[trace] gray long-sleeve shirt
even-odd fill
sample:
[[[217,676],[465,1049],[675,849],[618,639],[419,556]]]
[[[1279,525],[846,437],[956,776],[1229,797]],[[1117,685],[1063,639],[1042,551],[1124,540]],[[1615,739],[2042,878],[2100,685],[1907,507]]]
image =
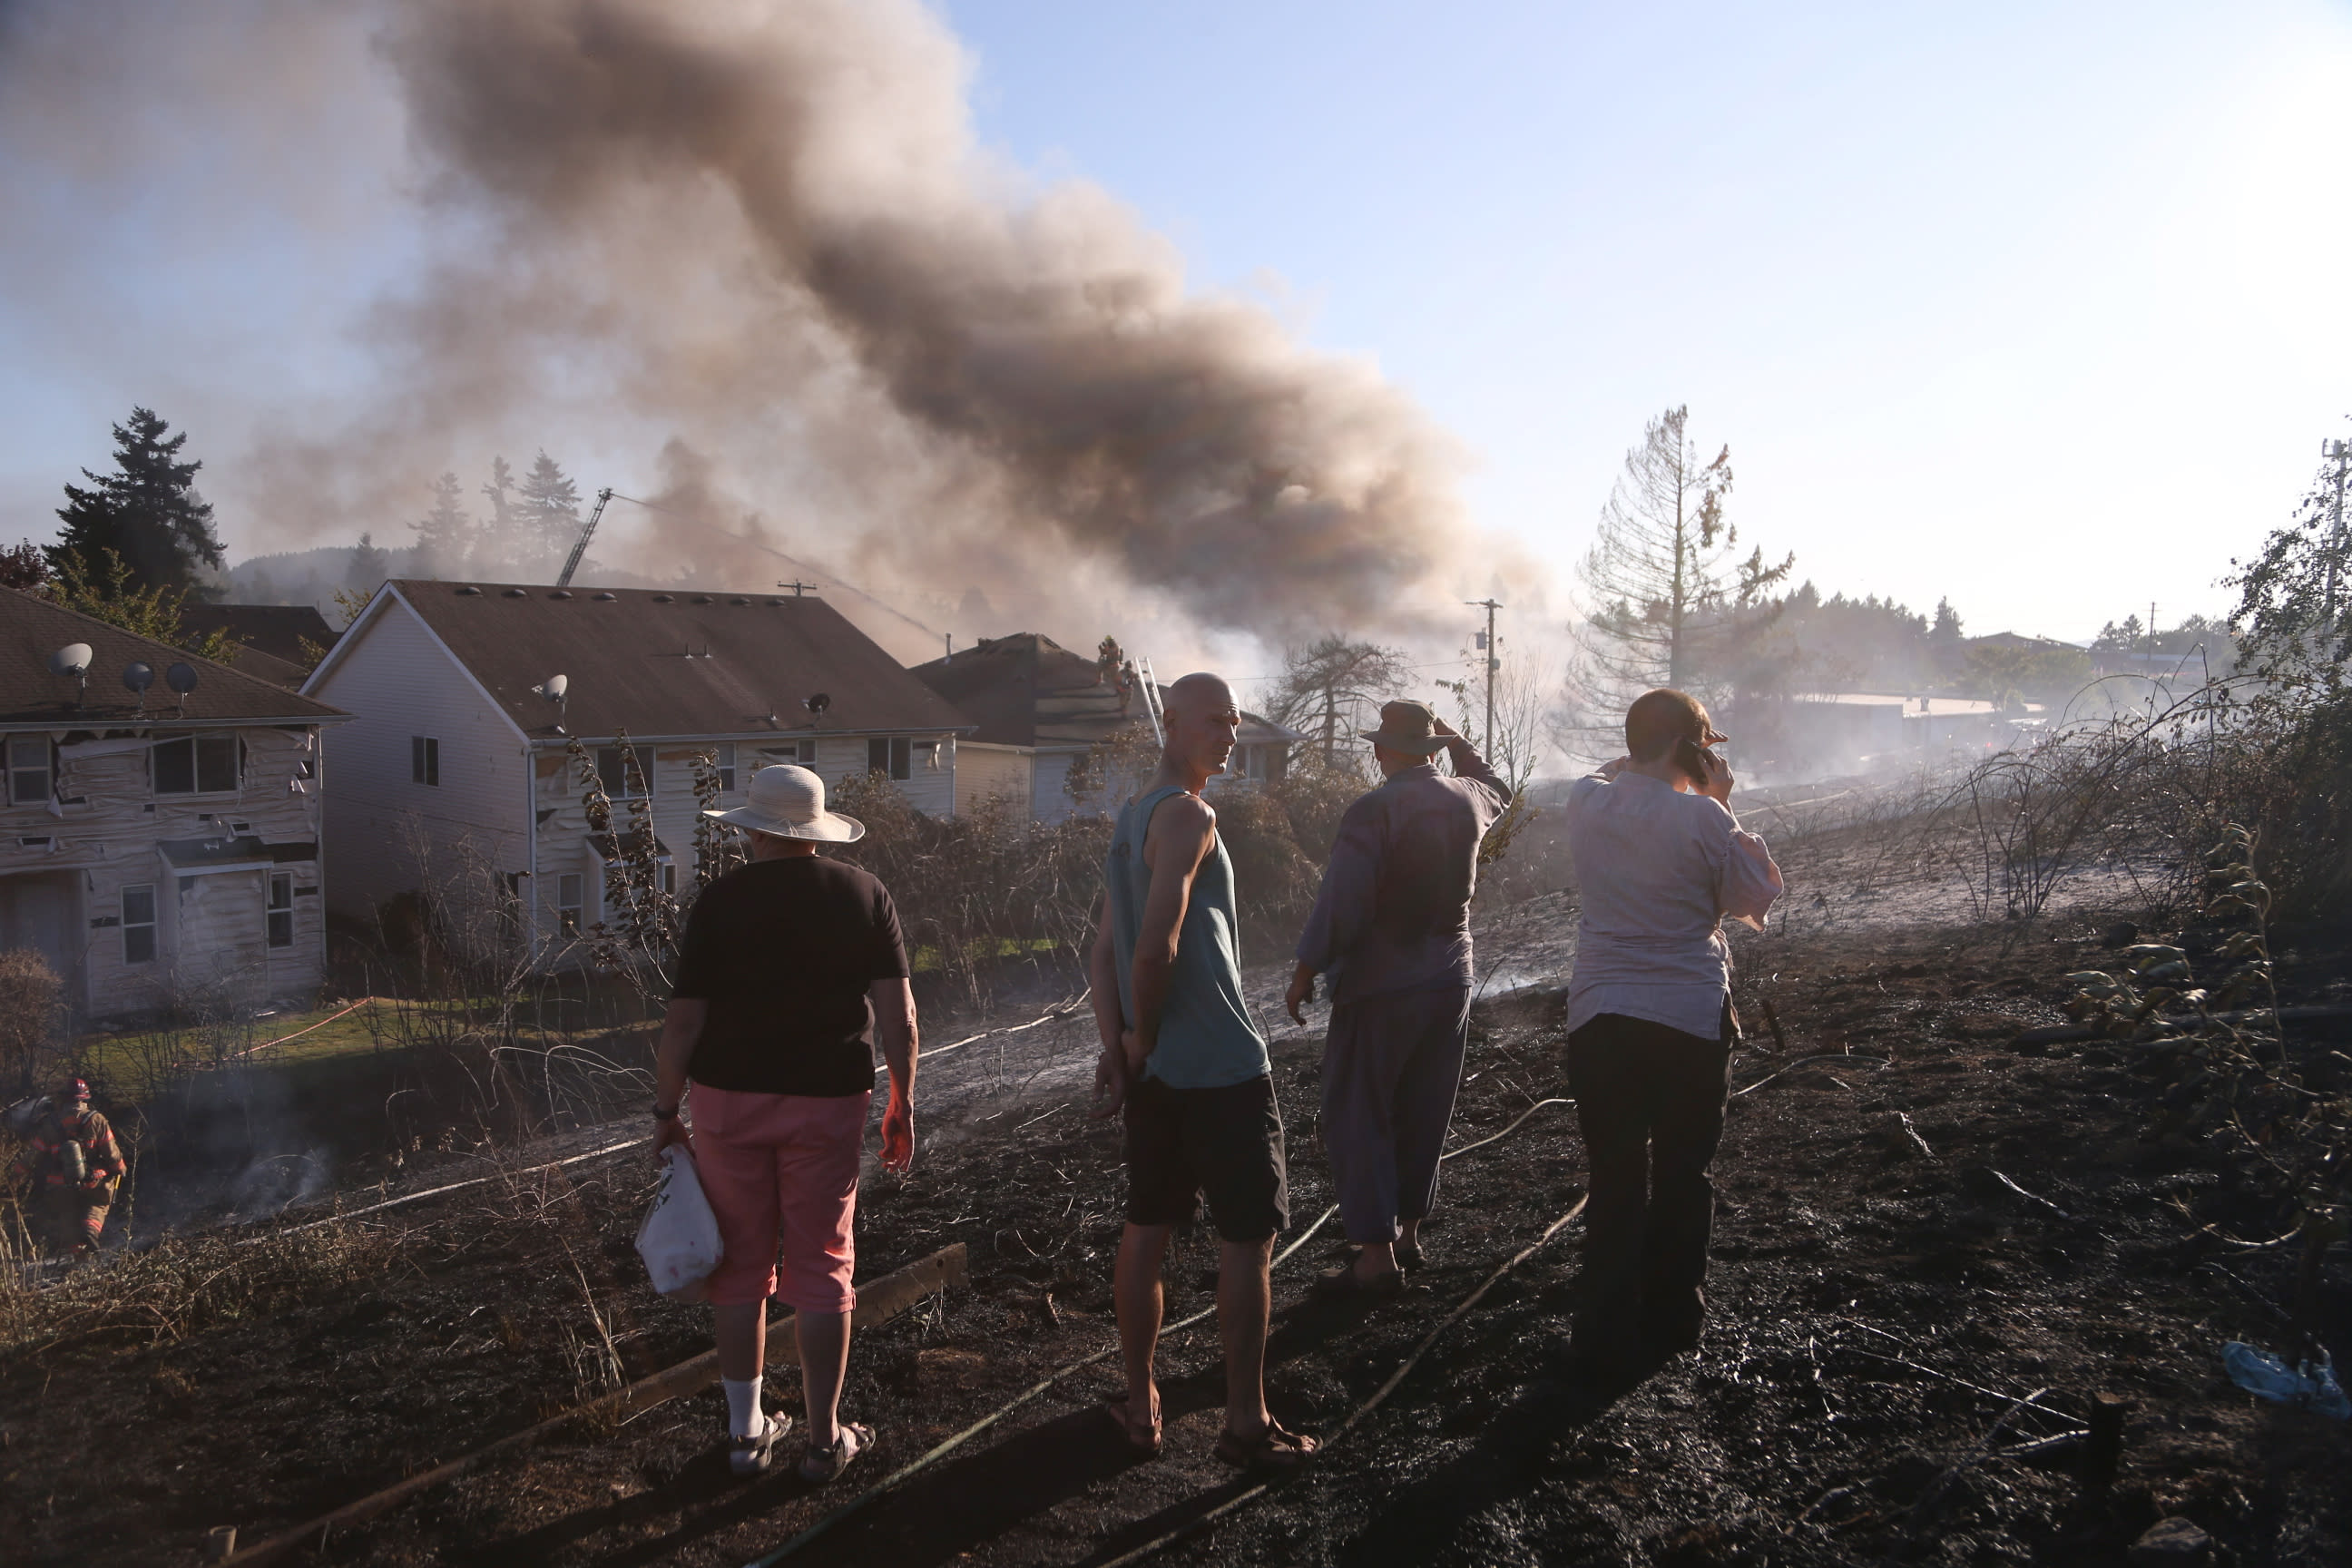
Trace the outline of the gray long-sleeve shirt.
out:
[[[1297,948],[1298,962],[1330,977],[1333,1003],[1470,977],[1473,958],[1467,909],[1475,886],[1478,848],[1484,836],[1507,805],[1512,793],[1464,739],[1447,742],[1454,776],[1441,775],[1433,763],[1406,769],[1354,802],[1344,816],[1315,906]]]

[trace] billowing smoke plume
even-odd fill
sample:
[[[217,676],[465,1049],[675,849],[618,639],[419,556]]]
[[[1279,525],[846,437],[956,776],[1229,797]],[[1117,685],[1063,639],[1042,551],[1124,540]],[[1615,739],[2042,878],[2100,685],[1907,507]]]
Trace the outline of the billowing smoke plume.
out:
[[[660,564],[769,573],[772,558],[732,560],[714,524],[940,602],[976,584],[1001,607],[1091,633],[1100,616],[1070,613],[1071,602],[1160,598],[1204,624],[1274,636],[1318,626],[1407,633],[1490,578],[1492,559],[1473,562],[1454,489],[1458,454],[1423,414],[1367,365],[1304,350],[1266,310],[1239,298],[1188,293],[1179,257],[1112,197],[1081,182],[1034,188],[975,147],[965,102],[966,58],[935,17],[907,0],[386,0],[354,12],[396,93],[436,247],[412,283],[395,288],[367,327],[383,378],[364,409],[331,428],[285,424],[264,444],[254,500],[289,533],[418,513],[430,477],[529,409],[551,427],[635,430],[634,465],[665,440],[669,512],[649,513]],[[245,91],[289,91],[257,71]]]

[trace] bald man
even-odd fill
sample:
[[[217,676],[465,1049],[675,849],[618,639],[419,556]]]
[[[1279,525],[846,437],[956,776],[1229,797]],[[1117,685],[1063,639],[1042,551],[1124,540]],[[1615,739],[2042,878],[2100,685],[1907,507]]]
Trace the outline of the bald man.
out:
[[[1107,861],[1105,902],[1090,963],[1093,1005],[1102,1043],[1093,1116],[1124,1113],[1129,1191],[1114,1289],[1129,1392],[1110,1407],[1131,1450],[1144,1458],[1159,1452],[1162,1419],[1152,1364],[1162,1318],[1161,1262],[1173,1227],[1191,1223],[1202,1194],[1222,1242],[1217,1306],[1226,1363],[1227,1407],[1215,1457],[1243,1469],[1293,1469],[1313,1456],[1316,1439],[1286,1431],[1270,1415],[1263,1392],[1273,1237],[1288,1220],[1284,1136],[1265,1043],[1243,998],[1237,948],[1234,872],[1202,787],[1231,757],[1240,717],[1231,689],[1214,675],[1190,674],[1167,692],[1162,757],[1156,773],[1119,815]]]

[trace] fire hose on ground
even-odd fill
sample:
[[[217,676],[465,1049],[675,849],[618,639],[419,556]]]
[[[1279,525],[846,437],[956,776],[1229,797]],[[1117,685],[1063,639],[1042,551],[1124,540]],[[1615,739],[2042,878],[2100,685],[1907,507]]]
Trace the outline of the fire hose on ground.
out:
[[[1116,1354],[1120,1347],[1116,1343],[1061,1367],[978,1421],[954,1434],[814,1522],[751,1564],[749,1568],[769,1568],[804,1547],[834,1527],[899,1487],[1006,1416],[1039,1398],[1066,1379]],[[1425,1339],[1374,1398],[1349,1417],[1342,1434],[1390,1394],[1436,1336],[1471,1309],[1493,1283],[1582,1211],[1583,1200],[1550,1226],[1538,1241],[1486,1280]],[[1501,1131],[1444,1153],[1440,1162],[1485,1147],[1510,1134],[1545,1108],[1574,1104],[1570,1098],[1552,1097],[1534,1102]],[[1278,1268],[1299,1251],[1336,1213],[1336,1205],[1328,1208],[1274,1259],[1269,1268]],[[1160,1330],[1163,1340],[1213,1317],[1215,1309],[1210,1307]],[[1266,1489],[1261,1486],[1223,1506],[1226,1512]],[[1195,1528],[1213,1514],[1185,1528]],[[1141,1552],[1118,1560],[1132,1561]]]

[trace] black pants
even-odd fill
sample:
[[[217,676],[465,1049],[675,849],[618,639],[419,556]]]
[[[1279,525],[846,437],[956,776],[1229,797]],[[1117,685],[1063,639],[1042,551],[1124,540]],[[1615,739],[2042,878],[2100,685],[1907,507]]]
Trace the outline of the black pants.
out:
[[[1573,1031],[1568,1042],[1569,1076],[1590,1164],[1589,1201],[1575,1330],[1579,1343],[1603,1353],[1629,1344],[1642,1332],[1673,1346],[1696,1342],[1705,1313],[1704,1282],[1714,1194],[1706,1170],[1720,1142],[1727,1101],[1727,1078],[1734,1028],[1727,1010],[1721,1038],[1711,1040],[1622,1015],[1603,1014]]]

